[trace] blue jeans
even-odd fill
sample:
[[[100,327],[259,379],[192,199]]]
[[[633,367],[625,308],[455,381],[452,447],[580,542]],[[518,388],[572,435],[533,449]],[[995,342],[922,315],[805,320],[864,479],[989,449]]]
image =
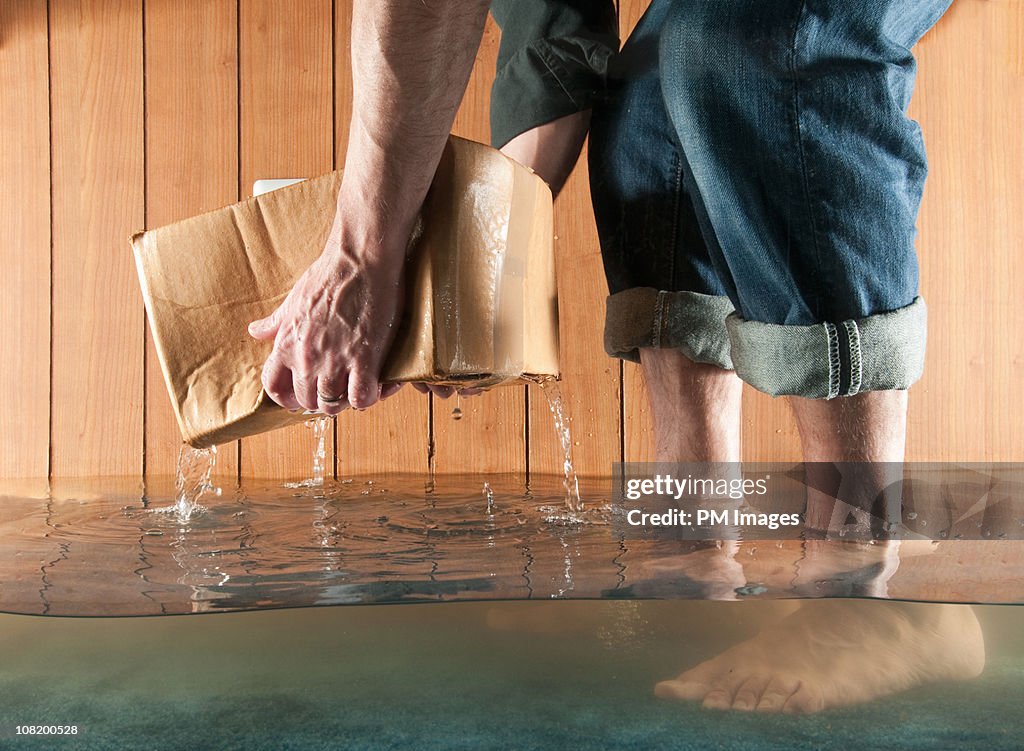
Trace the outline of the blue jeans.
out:
[[[609,70],[609,96],[594,109],[590,154],[591,186],[609,289],[605,347],[612,355],[635,360],[640,347],[674,347],[695,360],[735,369],[742,378],[766,393],[829,398],[871,390],[904,389],[921,377],[927,316],[919,294],[914,227],[927,168],[920,128],[906,114],[916,69],[910,48],[950,5],[948,0],[655,0]]]

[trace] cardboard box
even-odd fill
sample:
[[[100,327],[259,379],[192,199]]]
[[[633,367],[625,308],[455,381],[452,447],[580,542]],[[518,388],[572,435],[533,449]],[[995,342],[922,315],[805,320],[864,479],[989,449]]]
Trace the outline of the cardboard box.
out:
[[[552,201],[549,189],[534,173],[487,146],[451,137],[422,211],[422,230],[414,244],[407,269],[404,317],[382,375],[383,382],[418,381],[489,387],[527,376],[558,375],[557,299],[552,246]],[[206,447],[309,419],[280,409],[264,393],[259,376],[272,344],[253,340],[247,333],[248,322],[269,315],[282,301],[298,278],[321,253],[332,225],[342,173],[334,172],[190,219],[133,236],[132,243],[154,343],[184,440],[194,447]]]

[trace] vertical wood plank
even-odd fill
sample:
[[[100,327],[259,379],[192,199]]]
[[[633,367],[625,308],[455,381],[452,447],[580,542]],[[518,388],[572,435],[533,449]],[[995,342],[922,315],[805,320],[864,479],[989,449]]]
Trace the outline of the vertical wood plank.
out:
[[[299,7],[287,0],[240,0],[239,15],[241,104],[240,115],[240,190],[242,197],[250,197],[254,180],[266,178],[309,178],[332,170],[334,141],[332,43],[332,0],[308,0]],[[241,476],[285,478],[310,475],[312,464],[312,431],[301,425],[243,440],[241,448]],[[326,460],[328,467],[334,462],[330,450]]]
[[[510,385],[497,388],[478,396],[462,400],[463,418],[459,421],[452,420],[451,413],[456,401],[433,398],[434,421],[435,467],[436,472],[524,473],[526,468],[525,405],[524,386]],[[489,95],[495,69],[500,33],[493,21],[489,18],[471,80],[454,126],[454,133],[481,142],[489,142]]]
[[[158,227],[235,202],[238,196],[238,163],[237,20],[235,3],[218,0],[181,0],[172,3],[159,0],[145,0],[146,124],[146,220],[148,228]],[[181,439],[151,337],[147,329],[146,416],[146,475],[174,474]],[[237,477],[237,444],[220,447],[215,475],[223,479]]]
[[[803,458],[802,449],[795,421],[787,399],[772,397],[743,384],[741,440],[741,460],[749,462],[798,462]]]
[[[656,445],[648,395],[641,366],[635,363],[624,362],[622,371],[623,405],[623,446],[624,462],[639,462],[654,461]]]
[[[391,472],[423,473],[428,469],[429,427],[429,399],[407,385],[396,395],[366,411],[345,410],[338,418],[337,468],[339,475],[376,474]],[[342,168],[347,144],[352,105],[351,36],[351,0],[335,0],[335,129],[337,166]]]
[[[118,2],[99,0],[63,0],[50,4],[51,46],[53,212],[52,473],[59,476],[140,475],[142,468],[144,310],[127,238],[144,224],[142,0]]]
[[[1018,333],[1024,325],[1024,307],[1020,303],[1020,291],[1024,286],[1024,269],[1019,252],[1024,243],[1024,135],[1019,127],[1024,99],[1024,72],[1021,65],[1024,22],[1024,5],[1018,2],[992,3],[965,0],[957,3],[916,48],[920,71],[911,113],[921,121],[931,167],[920,218],[919,248],[922,292],[929,306],[928,352],[924,378],[911,391],[908,455],[911,460],[1002,461],[1024,459],[1024,431],[1020,417],[1024,401],[1024,346]]]
[[[0,351],[5,358],[0,368],[0,432],[6,444],[0,455],[0,478],[46,478],[49,469],[50,369],[50,188],[48,34],[47,1],[0,2],[0,134],[0,173],[6,197],[0,206]]]
[[[589,189],[589,178],[585,152],[580,163],[555,204],[555,247],[559,302],[561,391],[570,420],[574,465],[579,475],[604,476],[611,474],[611,464],[620,460],[620,363],[603,353],[603,307],[607,292]],[[562,474],[564,459],[546,398],[539,389],[530,388],[529,465],[531,474]]]

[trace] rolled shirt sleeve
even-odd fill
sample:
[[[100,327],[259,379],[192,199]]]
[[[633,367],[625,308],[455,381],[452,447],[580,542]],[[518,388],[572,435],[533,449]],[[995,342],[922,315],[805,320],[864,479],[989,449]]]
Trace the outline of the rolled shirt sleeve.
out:
[[[595,98],[603,92],[608,63],[619,47],[616,13],[612,0],[492,0],[491,13],[502,31],[495,81],[492,88],[490,115],[492,144],[497,148],[529,129],[591,107]]]

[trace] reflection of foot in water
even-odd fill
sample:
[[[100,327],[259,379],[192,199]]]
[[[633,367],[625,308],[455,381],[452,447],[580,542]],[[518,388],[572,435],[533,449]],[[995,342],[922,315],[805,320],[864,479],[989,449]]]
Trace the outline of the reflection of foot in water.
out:
[[[677,585],[682,576],[700,590],[699,598],[713,600],[737,600],[737,590],[747,584],[743,567],[736,557],[740,544],[735,540],[718,540],[711,542],[685,542],[639,544],[632,546],[629,554],[624,558],[626,583],[636,587],[639,593],[649,590],[646,594],[658,596],[652,586],[660,582]]]
[[[970,606],[841,600],[808,602],[794,613],[750,639],[655,687],[655,694],[661,698],[700,702],[707,708],[770,712],[806,713],[865,702],[932,682],[977,677],[985,666],[984,645],[980,626]]]

